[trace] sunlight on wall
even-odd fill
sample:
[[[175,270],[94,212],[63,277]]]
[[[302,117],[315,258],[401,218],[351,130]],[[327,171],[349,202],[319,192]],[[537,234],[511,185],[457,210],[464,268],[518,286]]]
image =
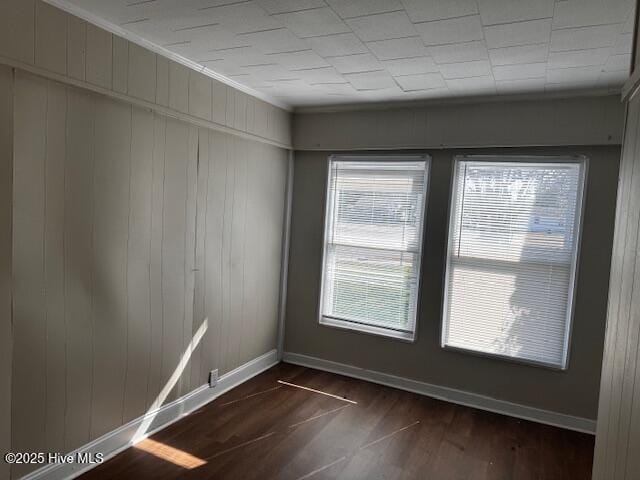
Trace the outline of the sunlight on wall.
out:
[[[144,439],[150,426],[155,418],[160,408],[170,392],[174,387],[180,378],[192,355],[208,328],[208,318],[205,318],[185,350],[177,366],[169,379],[150,407],[145,415],[145,419],[140,426],[132,438],[131,442],[135,444]]]

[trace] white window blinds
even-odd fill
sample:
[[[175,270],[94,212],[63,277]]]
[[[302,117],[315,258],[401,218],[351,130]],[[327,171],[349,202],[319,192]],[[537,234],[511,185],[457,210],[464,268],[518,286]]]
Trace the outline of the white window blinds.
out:
[[[325,225],[325,237],[320,317],[321,323],[405,338],[413,338],[417,306],[427,169],[425,157],[416,157],[393,160],[389,158],[373,161],[335,156],[330,162]]]
[[[552,159],[535,162],[530,159],[514,162],[464,157],[456,161],[446,274],[442,342],[446,346],[517,359],[559,368],[566,368],[574,286],[585,166],[583,161]]]

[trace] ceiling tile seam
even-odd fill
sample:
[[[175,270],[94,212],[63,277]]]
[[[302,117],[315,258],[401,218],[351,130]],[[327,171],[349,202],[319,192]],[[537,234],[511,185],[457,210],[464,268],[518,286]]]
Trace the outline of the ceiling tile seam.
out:
[[[402,12],[406,15],[410,22],[412,23],[405,9],[395,9],[397,10],[393,10],[382,12],[371,13],[351,16],[346,17],[342,16],[341,16],[336,13],[342,20],[349,20],[369,17],[385,15]]]
[[[292,13],[296,13],[310,11],[331,8],[328,4],[324,6],[314,7],[305,8],[297,10],[275,13],[271,14],[267,12],[268,17],[269,16],[275,17],[277,16],[288,15]]]
[[[129,7],[136,6],[144,4],[151,3],[155,2],[157,0],[140,0],[135,2],[129,3],[128,3],[124,6]]]
[[[414,22],[413,21],[411,22],[415,25],[422,25],[430,23],[438,23],[447,22],[447,21],[460,19],[472,17],[479,17],[479,14],[475,13],[477,14],[468,14],[451,17],[444,19],[426,20]]]
[[[212,5],[204,7],[198,7],[197,10],[199,11],[210,10],[229,6],[242,4],[247,3],[251,3],[254,1],[252,0],[240,0],[238,1],[234,1],[218,5]]]
[[[504,22],[499,22],[486,24],[482,23],[483,27],[491,27],[511,25],[515,25],[519,24],[539,21],[546,20],[553,20],[553,16],[545,16],[547,17],[532,18],[528,19],[508,21]]]
[[[129,20],[119,24],[119,25],[124,26],[129,25],[150,21],[150,18],[148,18],[144,17],[146,18],[142,18],[131,20]]]
[[[594,27],[606,26],[621,25],[621,26],[626,22],[608,22],[606,23],[600,23],[580,25],[574,26],[552,27],[552,31],[573,30],[586,29]]]
[[[162,45],[148,40],[133,32],[124,29],[115,23],[106,20],[72,3],[68,0],[42,0],[47,3],[115,35],[193,70],[201,73],[239,91],[264,101],[272,105],[290,112],[293,110],[292,106],[267,94],[246,86],[226,76],[212,70],[182,55],[167,49]]]

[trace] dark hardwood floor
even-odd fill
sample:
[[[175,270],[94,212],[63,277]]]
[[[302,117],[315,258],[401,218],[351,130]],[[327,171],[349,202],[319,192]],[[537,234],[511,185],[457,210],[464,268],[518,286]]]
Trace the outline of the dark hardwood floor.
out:
[[[281,363],[151,437],[83,475],[83,480],[120,478],[145,479],[313,479],[426,479],[431,480],[558,479],[581,480],[590,478],[594,438],[591,436],[448,403],[422,396],[333,374]],[[335,395],[331,396],[278,382],[282,381]]]

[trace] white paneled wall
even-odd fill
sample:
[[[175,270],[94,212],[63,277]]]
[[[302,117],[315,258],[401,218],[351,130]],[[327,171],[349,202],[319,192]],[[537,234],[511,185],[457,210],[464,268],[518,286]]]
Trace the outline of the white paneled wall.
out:
[[[616,223],[610,280],[606,338],[600,395],[593,476],[594,480],[634,480],[640,478],[640,373],[640,162],[640,99],[637,95],[628,104],[619,186]]]
[[[64,81],[81,82],[75,84],[103,93],[124,96],[147,107],[168,108],[167,114],[173,113],[187,119],[195,119],[212,128],[220,128],[284,146],[290,145],[290,116],[288,112],[177,63],[64,12],[39,0],[3,0],[0,4],[0,63],[27,69],[41,75]]]
[[[221,375],[276,347],[281,252],[288,156],[285,149],[197,126],[147,109],[20,71],[0,67],[0,178],[4,200],[0,205],[0,261],[13,260],[13,285],[7,275],[9,265],[0,264],[0,351],[2,374],[0,386],[0,449],[16,451],[70,451],[146,413],[167,384],[197,330],[208,317],[208,330],[164,401],[170,401],[207,382],[208,371],[218,367]],[[11,470],[12,479],[26,474],[32,467],[16,465]],[[12,336],[9,291],[13,289]],[[11,213],[11,166],[13,171],[13,209]],[[11,137],[12,100],[15,135]]]

